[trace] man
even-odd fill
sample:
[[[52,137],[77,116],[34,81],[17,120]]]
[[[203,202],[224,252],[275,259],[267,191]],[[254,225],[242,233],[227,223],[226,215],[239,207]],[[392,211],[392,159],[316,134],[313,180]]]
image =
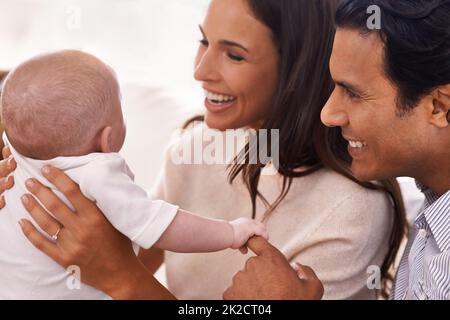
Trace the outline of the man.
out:
[[[353,160],[351,168],[354,175],[361,181],[379,180],[401,176],[414,177],[426,198],[424,207],[415,220],[409,235],[409,240],[398,270],[394,288],[391,294],[391,299],[450,299],[450,23],[450,1],[444,0],[429,1],[421,0],[346,0],[337,11],[337,31],[329,68],[337,86],[322,112],[322,122],[329,127],[340,127],[344,138],[349,142],[348,150]],[[250,259],[242,272],[236,274],[231,287],[223,295],[228,299],[259,298],[287,298],[298,299],[319,297],[322,293],[317,279],[310,269],[304,269],[305,276],[297,282],[281,253],[261,239],[250,241],[250,246],[258,256]],[[381,20],[381,29],[370,29],[369,18]],[[369,7],[380,9],[378,17],[367,14]]]

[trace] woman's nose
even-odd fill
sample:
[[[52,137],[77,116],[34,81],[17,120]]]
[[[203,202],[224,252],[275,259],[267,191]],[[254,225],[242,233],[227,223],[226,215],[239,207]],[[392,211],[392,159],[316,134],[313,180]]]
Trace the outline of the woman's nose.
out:
[[[220,79],[220,74],[218,71],[218,64],[214,60],[213,54],[207,50],[202,51],[204,52],[199,52],[197,56],[196,61],[194,76],[195,80],[204,82],[211,81],[216,81]]]
[[[347,126],[349,122],[347,113],[343,109],[338,107],[340,105],[338,101],[335,100],[333,94],[329,99],[326,104],[322,110],[321,115],[321,119],[322,123],[328,127],[343,127]]]

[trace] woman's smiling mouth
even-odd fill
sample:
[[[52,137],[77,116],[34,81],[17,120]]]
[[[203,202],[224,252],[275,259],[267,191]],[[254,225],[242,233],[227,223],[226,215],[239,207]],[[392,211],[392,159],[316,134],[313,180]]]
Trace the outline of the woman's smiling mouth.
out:
[[[209,111],[213,113],[218,113],[227,110],[233,106],[237,100],[237,98],[236,97],[224,94],[211,92],[212,91],[205,90],[205,105],[208,110]]]

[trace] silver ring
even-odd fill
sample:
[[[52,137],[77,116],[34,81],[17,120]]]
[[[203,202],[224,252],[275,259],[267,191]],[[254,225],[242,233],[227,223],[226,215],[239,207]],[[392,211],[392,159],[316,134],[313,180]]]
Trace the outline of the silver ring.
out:
[[[59,227],[55,234],[50,237],[55,241],[59,240],[58,239],[58,236],[61,230],[61,227]]]

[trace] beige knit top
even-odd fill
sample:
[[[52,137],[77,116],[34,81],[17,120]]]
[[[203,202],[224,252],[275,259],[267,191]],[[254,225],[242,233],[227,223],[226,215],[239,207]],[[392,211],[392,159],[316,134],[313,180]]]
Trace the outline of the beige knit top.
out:
[[[265,221],[269,234],[269,241],[283,253],[289,261],[311,266],[323,283],[325,288],[324,299],[374,299],[377,292],[368,288],[367,283],[369,277],[374,271],[368,272],[368,266],[381,266],[388,249],[388,240],[392,224],[393,211],[389,200],[383,193],[366,189],[336,173],[327,169],[323,169],[308,176],[294,179],[290,190],[286,197],[277,208]],[[213,218],[231,220],[244,216],[251,217],[252,208],[249,194],[241,179],[237,179],[230,185],[227,180],[227,166],[223,164],[174,164],[172,155],[205,131],[205,126],[198,125],[175,140],[167,149],[165,163],[159,180],[152,193],[156,199],[162,199],[198,214]],[[222,293],[231,283],[233,275],[243,267],[250,254],[244,255],[237,250],[231,250],[202,254],[181,254],[166,252],[165,258],[168,287],[178,299],[222,299]],[[282,179],[280,175],[261,176],[258,190],[271,202],[280,195]],[[257,219],[261,220],[265,211],[263,203],[258,199],[257,206]]]

